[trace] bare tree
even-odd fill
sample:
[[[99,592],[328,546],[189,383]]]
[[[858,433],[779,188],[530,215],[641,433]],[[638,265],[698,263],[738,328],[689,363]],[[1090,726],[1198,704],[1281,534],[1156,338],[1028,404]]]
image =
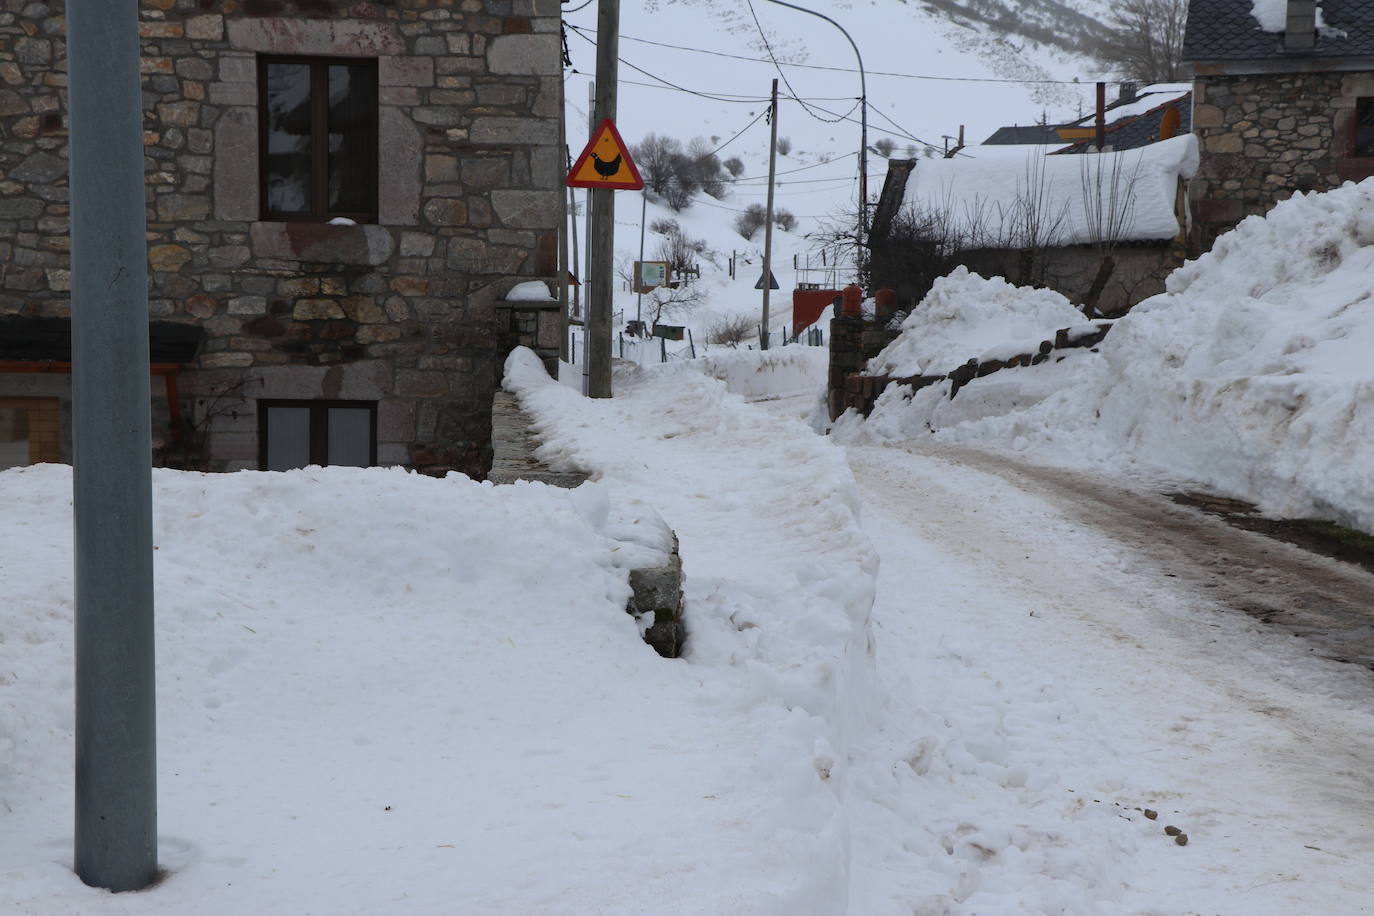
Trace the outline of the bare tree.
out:
[[[1105,21],[1112,33],[1097,54],[1103,62],[1114,67],[1123,77],[1145,83],[1174,82],[1184,78],[1181,56],[1188,4],[1186,0],[1119,0]]]
[[[698,284],[685,283],[674,288],[666,287],[657,288],[643,300],[644,311],[649,327],[659,324],[664,318],[675,317],[688,313],[697,307],[704,299],[704,295]]]
[[[1099,260],[1099,267],[1083,299],[1084,310],[1088,317],[1096,317],[1102,294],[1116,267],[1114,254],[1119,244],[1127,238],[1136,208],[1136,182],[1142,166],[1143,156],[1136,156],[1134,168],[1128,169],[1125,164],[1126,154],[1109,155],[1080,155],[1083,215]]]
[[[669,183],[675,174],[674,159],[683,155],[681,142],[671,137],[650,134],[646,135],[642,142],[632,148],[633,158],[649,190],[654,194],[662,196],[668,188]]]

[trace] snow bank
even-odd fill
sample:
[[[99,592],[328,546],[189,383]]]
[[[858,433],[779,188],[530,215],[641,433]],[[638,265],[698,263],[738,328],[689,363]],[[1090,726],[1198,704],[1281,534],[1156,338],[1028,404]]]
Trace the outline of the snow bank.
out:
[[[875,708],[868,622],[877,570],[876,553],[858,525],[858,491],[841,452],[796,421],[765,414],[728,391],[724,382],[684,368],[648,369],[617,379],[614,399],[589,400],[552,381],[529,350],[516,350],[507,361],[505,382],[535,419],[544,458],[556,466],[581,468],[627,495],[651,500],[679,536],[686,580],[687,662],[700,679],[744,678],[759,729],[760,750],[752,765],[776,778],[777,810],[756,824],[768,847],[789,854],[807,881],[778,891],[794,912],[839,913],[845,910],[848,858],[848,820],[842,797],[847,771],[847,750],[854,736],[868,728]],[[740,369],[747,356],[717,364]]]
[[[1053,338],[1057,329],[1088,325],[1083,316],[1066,298],[1053,290],[1018,287],[1001,278],[986,279],[960,265],[949,275],[936,280],[928,294],[912,311],[902,325],[902,334],[869,362],[865,374],[903,377],[943,374],[972,359],[999,359],[1033,351],[1041,341]]]
[[[789,672],[748,668],[751,643],[791,645],[785,632],[749,628],[749,599],[737,602],[737,624],[700,625],[700,643],[726,642],[741,655],[739,670],[715,671],[657,657],[626,612],[628,562],[662,556],[666,532],[641,505],[602,484],[571,491],[524,483],[494,488],[454,474],[441,481],[396,470],[336,468],[226,475],[155,471],[160,858],[169,875],[154,891],[114,896],[85,886],[71,873],[72,769],[71,469],[49,465],[0,472],[0,587],[7,598],[0,619],[0,906],[4,913],[229,914],[282,912],[628,914],[676,911],[737,914],[805,912],[807,899],[833,901],[844,841],[831,794],[813,762],[831,753],[807,714],[788,718],[769,688]],[[798,673],[825,663],[820,646],[791,660]],[[710,585],[698,604],[734,600]],[[813,633],[819,622],[802,613],[795,628]]]
[[[1251,217],[1219,239],[1213,251],[1175,271],[1165,293],[1144,302],[1119,321],[1095,354],[1077,355],[1056,366],[996,373],[962,388],[956,400],[970,403],[940,415],[940,390],[884,393],[868,423],[847,420],[845,435],[857,440],[891,438],[929,427],[945,439],[1048,449],[1076,462],[1087,459],[1112,468],[1131,463],[1202,483],[1286,516],[1320,515],[1374,532],[1374,366],[1367,355],[1374,350],[1374,180],[1319,194],[1297,195],[1262,217]],[[1028,397],[1008,398],[1007,388],[1026,382]],[[1005,416],[994,416],[997,398],[1008,405]],[[1046,396],[1047,381],[1061,387]]]
[[[1093,242],[1105,237],[1129,240],[1167,240],[1180,232],[1176,209],[1179,178],[1192,178],[1200,160],[1195,136],[1187,134],[1140,148],[1113,153],[1054,156],[1027,156],[1019,166],[1004,159],[919,159],[907,183],[904,204],[919,213],[938,216],[948,221],[948,228],[970,247],[1021,247],[1028,221],[1034,223],[1037,234],[1051,245]]]

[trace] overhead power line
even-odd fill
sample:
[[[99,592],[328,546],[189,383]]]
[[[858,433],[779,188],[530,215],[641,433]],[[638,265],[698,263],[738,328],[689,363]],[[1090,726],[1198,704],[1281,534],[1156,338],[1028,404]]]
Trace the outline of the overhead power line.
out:
[[[773,64],[777,66],[826,71],[853,73],[859,72],[857,68],[779,61],[745,55],[662,42],[621,34],[620,39],[664,48],[750,62]],[[1095,82],[1095,78],[1064,80],[942,76],[938,75],[868,70],[867,75],[919,80],[1000,83],[1031,85],[1051,84],[1087,86]],[[582,32],[581,27],[569,24],[569,28]]]

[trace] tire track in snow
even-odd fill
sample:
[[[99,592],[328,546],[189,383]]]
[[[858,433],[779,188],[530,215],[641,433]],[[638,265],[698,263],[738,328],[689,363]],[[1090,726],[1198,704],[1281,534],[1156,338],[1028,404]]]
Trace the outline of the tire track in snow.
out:
[[[1122,858],[1136,870],[1120,912],[1347,912],[1374,870],[1356,864],[1374,856],[1374,784],[1362,763],[1374,753],[1374,686],[1366,671],[1320,659],[1307,639],[1330,638],[1327,621],[1345,618],[1313,599],[1346,601],[1356,621],[1371,591],[1367,574],[1227,525],[1111,479],[1032,465],[999,454],[921,443],[904,447],[850,448],[847,453],[864,495],[865,521],[883,552],[884,574],[875,615],[885,681],[903,665],[936,669],[971,653],[985,679],[1050,676],[1059,701],[1080,706],[1091,734],[1061,734],[1057,724],[1047,726],[1056,749],[1025,747],[1032,768],[1059,767],[1064,784],[1137,806],[1153,797],[1195,832],[1186,858],[1125,823],[1123,836],[1149,837]],[[964,734],[976,734],[967,709],[934,691],[941,679],[973,676],[955,667],[935,675],[906,701],[913,717],[935,709]],[[1262,599],[1295,616],[1266,626],[1234,609]],[[1006,698],[1008,714],[1031,714],[1047,695]],[[1278,626],[1311,627],[1302,641],[1285,635]],[[1020,801],[1006,792],[1002,801],[1035,807],[1051,796]],[[970,642],[970,634],[986,633],[985,643]]]

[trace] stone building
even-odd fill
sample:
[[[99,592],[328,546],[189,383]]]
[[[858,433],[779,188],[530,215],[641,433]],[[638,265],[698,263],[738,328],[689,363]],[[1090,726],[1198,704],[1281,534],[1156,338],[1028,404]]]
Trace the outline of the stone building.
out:
[[[1261,214],[1296,191],[1326,190],[1374,175],[1374,3],[1369,0],[1323,0],[1319,10],[1312,0],[1190,0],[1183,54],[1194,70],[1193,131],[1201,141],[1201,166],[1190,188],[1196,243],[1205,250],[1217,236],[1248,215]]]
[[[1049,288],[1104,314],[1119,315],[1138,302],[1163,290],[1164,278],[1183,260],[1186,219],[1185,183],[1197,172],[1197,141],[1187,134],[1121,151],[1072,155],[1041,155],[1036,149],[1021,157],[890,160],[869,233],[871,286],[895,290],[900,309],[909,310],[922,300],[935,281],[960,265],[985,276],[1002,276],[1019,285]]]
[[[556,0],[140,0],[156,463],[216,470],[289,468],[309,464],[400,465],[435,474],[454,468],[481,477],[491,464],[490,407],[497,378],[498,303],[517,281],[556,276],[556,235],[562,213],[560,9]],[[11,463],[70,456],[69,309],[66,71],[62,0],[0,0],[0,457]]]

